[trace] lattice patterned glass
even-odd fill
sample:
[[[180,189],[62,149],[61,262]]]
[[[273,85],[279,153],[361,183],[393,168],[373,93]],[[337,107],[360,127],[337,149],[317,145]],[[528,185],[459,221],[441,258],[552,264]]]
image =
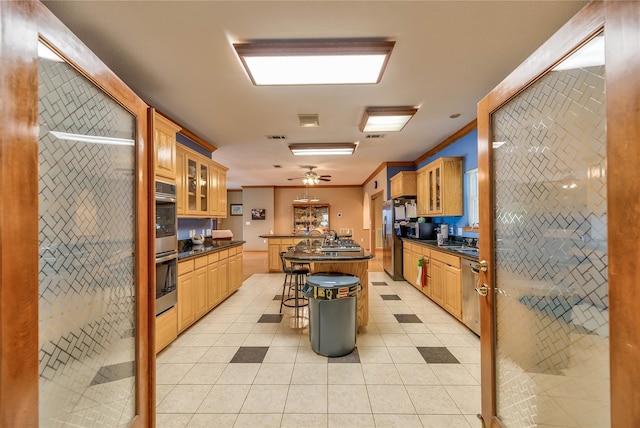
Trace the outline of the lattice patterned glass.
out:
[[[605,99],[604,64],[586,67],[550,71],[493,115],[495,220],[497,339],[496,344],[497,414],[506,427],[560,426],[565,427],[606,427],[610,425],[607,255]]]
[[[39,313],[40,427],[110,427],[129,426],[135,412],[135,300],[134,253],[134,184],[135,156],[133,142],[135,131],[135,118],[69,65],[42,45],[39,66],[39,117],[40,129],[39,152]]]

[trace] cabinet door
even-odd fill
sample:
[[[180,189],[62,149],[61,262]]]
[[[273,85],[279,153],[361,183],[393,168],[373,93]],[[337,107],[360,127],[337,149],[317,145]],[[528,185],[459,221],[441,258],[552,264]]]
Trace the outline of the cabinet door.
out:
[[[218,170],[218,188],[217,192],[218,196],[218,214],[220,218],[227,218],[227,199],[226,176],[226,171],[222,170]]]
[[[207,293],[207,268],[205,267],[194,270],[194,303],[195,319],[199,319],[201,317],[206,313],[208,308]]]
[[[216,217],[220,216],[219,198],[218,191],[218,169],[214,165],[210,165],[209,168],[209,216]]]
[[[203,162],[198,164],[199,169],[198,192],[198,214],[204,216],[209,216],[209,187],[210,183],[209,176],[209,166]]]
[[[428,196],[428,215],[436,215],[442,213],[441,189],[442,169],[440,163],[435,165],[427,170]]]
[[[187,186],[186,169],[186,153],[178,147],[176,153],[176,178],[177,204],[177,216],[186,215]]]
[[[177,299],[178,317],[178,332],[181,332],[194,322],[195,318],[194,297],[194,276],[192,272],[191,272],[178,276],[177,294],[178,293]]]
[[[422,285],[422,292],[426,295],[430,297],[432,288],[431,283],[431,261],[430,254],[428,253],[426,254],[422,254],[423,262],[422,266],[424,273],[423,278],[424,282]]]
[[[441,306],[443,306],[444,302],[444,264],[437,260],[431,259],[430,263],[431,273],[431,292],[430,296],[432,300]]]
[[[186,181],[186,213],[189,215],[198,215],[198,179],[199,165],[196,159],[187,154],[186,155],[186,175],[185,173]]]
[[[229,294],[229,273],[228,275],[229,267],[229,259],[224,259],[220,260],[218,268],[218,278],[219,294],[221,299],[225,299]]]
[[[282,265],[280,257],[280,243],[274,244],[270,243],[268,246],[268,252],[269,272],[282,272]]]
[[[410,283],[412,283],[410,279],[409,268],[411,261],[411,257],[413,252],[407,248],[403,248],[403,276],[406,281]]]
[[[461,303],[462,299],[461,284],[461,270],[459,269],[445,264],[443,273],[444,277],[444,308],[458,319],[461,319]]]
[[[428,215],[428,192],[427,173],[425,169],[419,171],[417,175],[416,187],[417,189],[417,214],[420,216],[424,216]]]
[[[176,179],[176,134],[181,128],[156,113],[154,116],[154,149],[155,171],[155,176],[173,181]]]
[[[237,251],[240,251],[235,257],[237,261],[235,272],[235,282],[234,289],[238,290],[237,289],[242,286],[243,282],[243,255],[240,247]]]
[[[208,263],[207,270],[207,306],[209,310],[214,307],[221,301],[220,294],[219,283],[218,266],[218,262]]]

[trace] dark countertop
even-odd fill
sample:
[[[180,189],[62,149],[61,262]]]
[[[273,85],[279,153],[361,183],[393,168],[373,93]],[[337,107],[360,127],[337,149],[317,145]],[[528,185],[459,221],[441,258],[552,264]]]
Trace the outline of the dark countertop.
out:
[[[241,245],[247,241],[236,241],[230,240],[228,241],[214,241],[209,245],[195,246],[188,250],[178,253],[178,260],[182,261],[227,249]]]
[[[475,261],[479,260],[478,254],[472,251],[458,250],[451,249],[446,247],[446,245],[464,245],[460,242],[451,242],[439,247],[436,240],[422,240],[411,238],[407,238],[405,237],[401,240],[409,242],[423,245],[434,249],[440,251],[463,258]]]
[[[260,238],[272,239],[285,238],[292,238],[309,239],[314,238],[321,239],[329,235],[323,234],[304,234],[271,234],[259,235]]]
[[[301,242],[292,249],[287,252],[284,256],[285,259],[296,262],[346,262],[367,260],[373,258],[373,255],[360,247],[360,249],[355,251],[322,251],[319,246],[308,246],[305,242]]]

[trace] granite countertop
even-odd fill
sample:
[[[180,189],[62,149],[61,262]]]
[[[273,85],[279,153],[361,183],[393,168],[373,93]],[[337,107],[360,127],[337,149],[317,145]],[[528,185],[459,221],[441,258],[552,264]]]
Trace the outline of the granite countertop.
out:
[[[270,238],[274,239],[281,238],[294,238],[307,239],[314,238],[321,239],[329,235],[324,234],[305,234],[299,233],[301,234],[271,234],[259,235],[260,238],[265,238],[269,239]]]
[[[178,260],[180,261],[201,256],[241,245],[247,241],[239,241],[229,240],[227,241],[215,241],[199,246],[194,246],[187,250],[178,253]]]
[[[473,247],[469,247],[464,244],[464,242],[455,241],[446,243],[442,246],[438,245],[436,240],[422,240],[411,238],[406,238],[405,236],[402,240],[427,246],[440,251],[453,255],[468,259],[475,261],[478,261],[479,255],[477,251],[473,251]],[[453,249],[451,246],[471,248],[469,249],[459,248]]]
[[[284,256],[285,259],[296,262],[343,262],[367,260],[373,258],[372,254],[366,251],[361,246],[359,249],[352,251],[323,251],[318,245],[308,245],[303,241],[287,252]]]

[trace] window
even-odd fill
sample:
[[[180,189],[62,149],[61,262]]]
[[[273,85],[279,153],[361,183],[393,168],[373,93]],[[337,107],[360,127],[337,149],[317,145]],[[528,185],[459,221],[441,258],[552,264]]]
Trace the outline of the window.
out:
[[[465,172],[466,203],[468,208],[467,212],[468,214],[468,222],[469,226],[473,226],[479,223],[478,191],[478,168]]]

